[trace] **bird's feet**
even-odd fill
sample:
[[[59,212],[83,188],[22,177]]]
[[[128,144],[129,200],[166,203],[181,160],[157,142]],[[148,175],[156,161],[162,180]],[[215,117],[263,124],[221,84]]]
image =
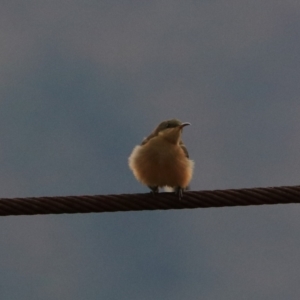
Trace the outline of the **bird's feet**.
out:
[[[148,187],[152,190],[151,191],[150,193],[153,195],[151,196],[154,196],[159,193],[159,189],[158,186],[150,186]]]
[[[176,187],[175,190],[175,195],[177,195],[180,202],[181,198],[182,200],[183,192],[183,188],[179,187]]]

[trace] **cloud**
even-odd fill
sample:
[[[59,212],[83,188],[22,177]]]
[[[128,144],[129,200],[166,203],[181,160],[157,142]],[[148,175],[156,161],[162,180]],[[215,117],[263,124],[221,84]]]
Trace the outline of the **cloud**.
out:
[[[184,131],[184,140],[196,165],[192,189],[209,189],[298,184],[299,114],[299,5],[298,1],[274,2],[241,2],[232,0],[228,2],[214,1],[151,1],[108,1],[10,1],[0,6],[0,36],[2,43],[0,51],[0,178],[1,196],[26,196],[147,192],[146,188],[136,182],[127,166],[127,159],[131,151],[161,120],[175,117],[193,124]],[[172,299],[193,298],[211,299],[223,296],[232,299],[240,299],[246,295],[256,299],[275,297],[298,299],[299,292],[292,279],[297,277],[298,245],[296,236],[299,225],[296,206],[288,206],[190,210],[183,211],[2,218],[1,261],[3,269],[1,297],[29,299],[57,296],[66,299],[124,298],[139,299],[163,297]]]

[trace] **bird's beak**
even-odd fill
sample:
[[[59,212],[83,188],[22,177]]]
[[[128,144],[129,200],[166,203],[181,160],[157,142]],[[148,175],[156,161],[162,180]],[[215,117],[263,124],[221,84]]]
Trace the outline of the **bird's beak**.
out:
[[[182,128],[186,126],[191,125],[191,123],[187,122],[182,123],[179,127]]]

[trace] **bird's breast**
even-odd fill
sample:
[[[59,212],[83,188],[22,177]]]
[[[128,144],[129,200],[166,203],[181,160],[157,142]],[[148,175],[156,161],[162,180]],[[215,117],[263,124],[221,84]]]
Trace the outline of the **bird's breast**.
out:
[[[176,187],[174,186],[186,187],[189,183],[191,179],[193,170],[193,162],[187,158],[179,144],[172,144],[162,138],[157,137],[150,140],[144,145],[135,147],[129,159],[129,166],[133,171],[136,178],[143,183],[149,186],[167,186]]]

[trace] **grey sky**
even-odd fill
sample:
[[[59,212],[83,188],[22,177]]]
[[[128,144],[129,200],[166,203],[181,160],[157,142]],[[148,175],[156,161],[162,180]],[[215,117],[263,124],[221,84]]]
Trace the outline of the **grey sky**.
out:
[[[299,134],[300,8],[300,1],[113,1],[12,1],[0,3],[0,197],[14,197],[148,192],[134,178],[127,166],[127,159],[132,149],[162,120],[175,117],[193,124],[184,130],[184,140],[195,163],[195,175],[190,187],[196,190],[288,185],[298,185],[300,178]],[[299,261],[300,209],[296,204],[267,207],[226,208],[171,211],[50,216],[10,217],[0,218],[0,299],[62,299],[66,300],[97,299],[299,299]]]

